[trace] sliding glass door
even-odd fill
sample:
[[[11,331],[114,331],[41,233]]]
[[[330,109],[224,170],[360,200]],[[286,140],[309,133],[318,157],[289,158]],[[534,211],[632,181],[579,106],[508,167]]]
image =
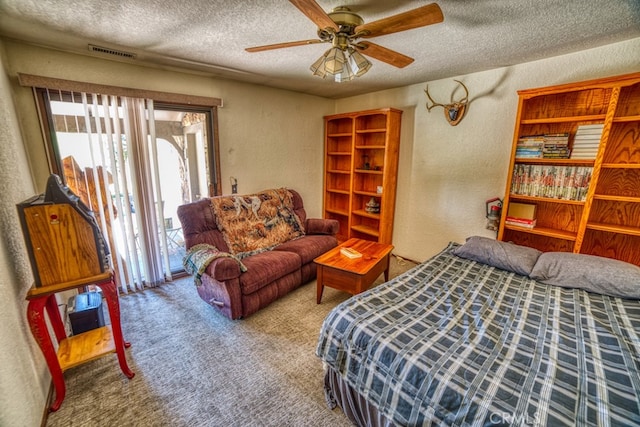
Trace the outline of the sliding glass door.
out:
[[[182,231],[176,212],[178,206],[205,197],[217,195],[219,187],[219,175],[215,108],[198,108],[174,104],[157,104],[152,100],[46,90],[37,90],[43,113],[43,122],[48,130],[51,169],[94,211],[112,248],[114,269],[120,277],[124,290],[139,289],[160,283],[183,271],[182,260],[185,253]]]

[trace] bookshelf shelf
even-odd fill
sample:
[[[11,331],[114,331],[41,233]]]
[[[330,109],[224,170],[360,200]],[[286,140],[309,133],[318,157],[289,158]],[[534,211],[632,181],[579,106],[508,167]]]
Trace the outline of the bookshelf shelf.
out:
[[[355,215],[379,220],[380,218],[380,214],[372,213],[370,213],[364,210],[360,209],[352,211],[352,214]]]
[[[622,234],[640,237],[640,227],[625,226],[612,224],[602,223],[587,223],[587,229],[603,231],[605,232]]]
[[[636,115],[634,116],[625,116],[615,117],[613,118],[613,122],[616,123],[629,122],[640,121],[640,115]]]
[[[357,128],[356,133],[383,133],[387,132],[387,129],[385,128],[381,128],[377,129],[358,129]]]
[[[605,195],[601,194],[595,194],[594,196],[594,200],[603,200],[610,201],[621,202],[640,203],[640,197],[626,196]]]
[[[606,169],[640,169],[640,164],[636,163],[636,164],[613,163],[612,163],[603,163],[601,167],[601,168]]]
[[[564,165],[587,166],[593,166],[595,162],[595,159],[566,159],[532,158],[515,158],[514,161],[517,164],[527,164],[550,165]]]
[[[326,190],[328,193],[332,193],[348,195],[351,193],[347,190],[335,189],[328,189]]]
[[[498,239],[537,248],[542,251],[562,251],[610,257],[640,266],[640,156],[637,144],[637,136],[640,132],[640,72],[626,75],[575,83],[518,91],[519,102],[508,177],[503,205],[503,211]],[[569,149],[574,152],[574,144],[580,142],[575,152],[584,155],[594,146],[595,159],[555,159],[515,157],[519,141],[531,135],[555,134],[569,134]],[[511,201],[536,205],[536,227],[532,229],[504,224]],[[582,171],[586,169],[589,175],[578,191],[578,200],[566,200],[540,196],[573,196],[572,187],[562,180],[571,170]],[[542,169],[552,185],[540,179]],[[595,132],[597,136],[588,144],[583,143]],[[549,192],[548,188],[565,190]],[[575,137],[580,129],[580,138]]]
[[[353,230],[373,237],[379,237],[379,233],[378,229],[369,226],[361,225],[354,225],[350,228]]]
[[[504,228],[522,233],[526,233],[549,237],[554,238],[566,240],[575,241],[577,236],[576,233],[573,233],[561,230],[545,227],[539,227],[529,228],[521,227],[513,225],[505,224]]]
[[[549,117],[534,119],[524,119],[519,123],[523,125],[532,124],[562,123],[586,122],[597,121],[605,121],[605,114],[599,114],[597,115],[574,116],[558,117]]]
[[[381,170],[371,170],[361,169],[357,169],[353,171],[356,173],[369,174],[383,175],[383,171]]]
[[[386,149],[384,145],[359,145],[355,147],[358,150],[373,149],[382,150]]]
[[[345,217],[349,215],[349,212],[345,210],[335,209],[330,208],[324,210],[329,213],[338,215],[345,216]]]
[[[511,194],[509,199],[521,201],[541,202],[556,203],[560,204],[577,205],[581,206],[585,204],[585,202],[576,200],[570,200],[551,198],[530,196],[514,194]]]
[[[382,197],[380,196],[382,195],[372,191],[366,191],[354,190],[353,193],[357,195],[372,197]]]

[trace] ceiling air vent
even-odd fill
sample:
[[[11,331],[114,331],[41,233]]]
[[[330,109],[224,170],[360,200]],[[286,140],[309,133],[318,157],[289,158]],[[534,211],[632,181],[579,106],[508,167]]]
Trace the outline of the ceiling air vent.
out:
[[[117,50],[109,48],[93,45],[89,44],[88,46],[90,51],[92,52],[125,58],[134,59],[136,58],[136,54],[124,51]]]

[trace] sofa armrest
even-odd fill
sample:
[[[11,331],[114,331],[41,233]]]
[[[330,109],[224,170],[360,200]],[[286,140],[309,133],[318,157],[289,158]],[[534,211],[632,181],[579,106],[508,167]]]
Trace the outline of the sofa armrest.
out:
[[[310,218],[306,220],[306,227],[305,225],[306,234],[312,235],[316,234],[335,235],[339,232],[339,221],[332,219],[328,219]]]
[[[227,257],[222,257],[214,260],[209,264],[205,272],[214,279],[221,282],[238,278],[241,274],[241,266],[235,259]]]

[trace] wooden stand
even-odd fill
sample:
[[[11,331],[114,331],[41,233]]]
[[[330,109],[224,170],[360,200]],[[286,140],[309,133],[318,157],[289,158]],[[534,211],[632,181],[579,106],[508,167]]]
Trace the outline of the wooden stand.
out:
[[[337,247],[318,257],[314,261],[317,265],[317,304],[321,303],[324,287],[328,286],[355,295],[368,289],[375,280],[384,272],[385,281],[389,281],[390,255],[394,246],[355,238],[351,238]],[[363,255],[359,258],[351,259],[340,253],[340,248],[352,248]]]
[[[32,287],[27,295],[28,304],[27,313],[28,320],[32,333],[44,356],[52,377],[56,395],[54,401],[49,408],[51,412],[58,410],[64,399],[66,391],[63,372],[68,369],[98,358],[106,354],[116,352],[122,372],[130,379],[135,375],[128,367],[125,355],[124,349],[130,347],[130,343],[124,341],[122,334],[117,288],[113,274],[111,271],[83,279],[41,287]],[[89,285],[95,285],[101,288],[108,307],[111,325],[103,327],[70,337],[67,337],[55,298],[56,293]],[[48,315],[58,343],[58,350],[56,354],[45,320],[45,309]]]

